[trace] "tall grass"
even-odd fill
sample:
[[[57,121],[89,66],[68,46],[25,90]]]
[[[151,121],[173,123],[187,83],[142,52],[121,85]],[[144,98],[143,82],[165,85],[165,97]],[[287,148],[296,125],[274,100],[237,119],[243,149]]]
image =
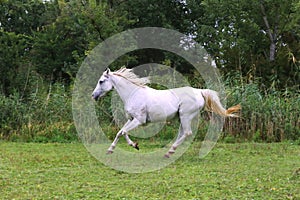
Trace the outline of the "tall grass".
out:
[[[225,133],[232,136],[257,141],[277,142],[287,140],[296,140],[300,141],[300,95],[299,90],[286,89],[282,91],[277,90],[273,87],[269,88],[263,88],[259,81],[254,81],[246,83],[246,80],[242,85],[237,77],[236,79],[231,77],[226,83],[227,87],[228,97],[227,101],[228,105],[232,105],[236,103],[241,103],[242,107],[241,118],[229,119],[226,120],[225,128]]]
[[[39,87],[26,98],[21,97],[18,93],[16,93],[7,97],[0,94],[0,108],[1,112],[0,117],[0,138],[15,141],[48,142],[63,142],[76,140],[77,136],[72,120],[71,99],[71,93],[68,88],[65,88],[63,84],[56,83],[47,87]]]
[[[225,81],[227,96],[227,103],[228,107],[240,103],[242,104],[241,118],[231,118],[226,120],[223,132],[224,137],[233,141],[240,140],[254,141],[277,142],[287,140],[292,140],[300,142],[300,96],[299,91],[287,89],[282,92],[273,88],[263,88],[258,81],[246,82],[237,77],[232,76]],[[0,139],[16,141],[45,142],[68,142],[77,140],[77,134],[73,122],[71,100],[72,102],[71,87],[66,87],[60,83],[45,85],[41,84],[32,90],[28,96],[24,97],[18,93],[8,96],[0,95]],[[119,129],[113,120],[109,96],[96,103],[96,109],[97,115],[109,138],[113,138]],[[176,121],[166,124],[162,131],[151,139],[155,140],[170,140],[176,137],[178,129],[178,123]],[[197,139],[203,139],[207,129],[208,122],[206,113],[202,113],[203,118],[200,122]]]

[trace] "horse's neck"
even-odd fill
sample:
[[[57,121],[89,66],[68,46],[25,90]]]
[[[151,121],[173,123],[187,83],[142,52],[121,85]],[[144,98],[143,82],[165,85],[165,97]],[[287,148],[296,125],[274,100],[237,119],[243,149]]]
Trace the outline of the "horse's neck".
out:
[[[125,103],[129,99],[133,92],[137,91],[141,87],[129,81],[124,78],[117,76],[113,76],[113,83],[114,87],[122,100]]]

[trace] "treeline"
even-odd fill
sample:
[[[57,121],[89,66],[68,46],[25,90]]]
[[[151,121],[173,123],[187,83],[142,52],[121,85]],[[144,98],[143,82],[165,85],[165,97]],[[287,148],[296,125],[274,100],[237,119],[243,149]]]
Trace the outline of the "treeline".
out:
[[[196,41],[204,46],[214,59],[224,78],[228,91],[228,104],[241,103],[243,107],[242,118],[227,120],[224,135],[251,139],[269,141],[296,140],[300,138],[299,100],[300,64],[300,2],[295,0],[262,0],[258,1],[232,0],[223,1],[215,0],[168,0],[164,1],[152,0],[92,0],[78,1],[56,0],[49,1],[29,0],[0,0],[0,137],[6,139],[32,141],[71,141],[76,139],[76,131],[72,123],[71,106],[72,85],[81,63],[96,45],[115,34],[128,29],[148,26],[170,28],[190,36]],[[167,64],[190,77],[193,86],[204,87],[197,82],[200,77],[193,77],[194,68],[182,59],[168,53],[151,49],[129,53],[112,64],[111,69],[117,69],[123,65],[132,67],[145,63],[153,62]],[[98,115],[109,123],[111,119],[110,111],[101,102],[98,106],[104,111]]]

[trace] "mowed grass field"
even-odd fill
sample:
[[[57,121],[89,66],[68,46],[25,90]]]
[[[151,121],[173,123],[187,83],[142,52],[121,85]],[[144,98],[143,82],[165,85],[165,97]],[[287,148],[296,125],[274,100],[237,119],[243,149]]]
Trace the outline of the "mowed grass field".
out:
[[[228,144],[218,143],[208,156],[203,159],[198,157],[201,142],[194,142],[185,154],[174,163],[158,171],[138,174],[129,174],[111,169],[92,157],[82,144],[54,144],[18,143],[0,142],[0,199],[105,199],[300,199],[300,146],[289,143],[269,144],[248,143],[236,144]],[[140,148],[151,148],[151,145],[141,144]]]

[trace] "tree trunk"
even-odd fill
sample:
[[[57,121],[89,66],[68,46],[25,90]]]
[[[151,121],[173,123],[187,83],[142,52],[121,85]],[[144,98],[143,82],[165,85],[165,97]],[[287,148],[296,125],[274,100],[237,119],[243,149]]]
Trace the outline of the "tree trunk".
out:
[[[270,48],[269,60],[272,61],[276,60],[275,59],[276,47],[276,42],[275,41],[271,41]]]
[[[262,15],[263,13],[263,19],[267,30],[266,31],[269,37],[270,41],[269,57],[269,61],[271,62],[275,60],[276,49],[277,33],[277,26],[276,24],[273,31],[272,31],[267,17],[265,12],[265,8],[263,4],[263,2],[262,0],[260,4]]]

